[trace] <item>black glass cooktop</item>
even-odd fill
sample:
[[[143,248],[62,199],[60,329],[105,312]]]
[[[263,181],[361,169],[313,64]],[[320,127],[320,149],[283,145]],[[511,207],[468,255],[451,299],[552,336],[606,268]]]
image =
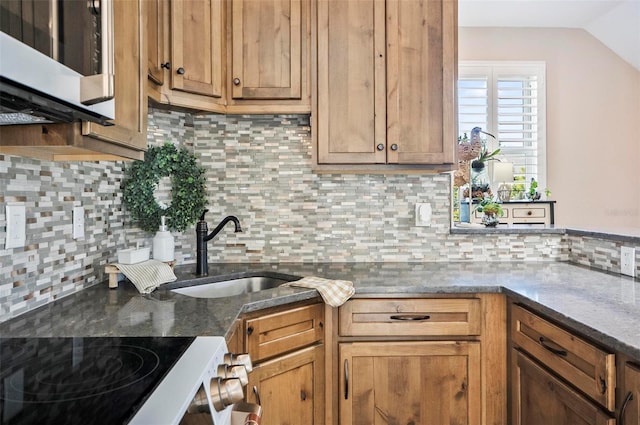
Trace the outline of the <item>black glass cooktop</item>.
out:
[[[0,424],[6,425],[23,424],[126,424],[168,371],[191,343],[194,337],[104,337],[90,338],[0,338]]]

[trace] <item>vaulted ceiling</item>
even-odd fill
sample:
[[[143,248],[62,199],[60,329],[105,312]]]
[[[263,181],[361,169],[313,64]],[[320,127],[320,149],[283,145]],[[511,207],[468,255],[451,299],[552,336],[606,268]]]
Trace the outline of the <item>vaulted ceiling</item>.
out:
[[[581,28],[587,31],[637,69],[640,70],[640,0],[459,0],[459,25],[470,27],[532,27]]]

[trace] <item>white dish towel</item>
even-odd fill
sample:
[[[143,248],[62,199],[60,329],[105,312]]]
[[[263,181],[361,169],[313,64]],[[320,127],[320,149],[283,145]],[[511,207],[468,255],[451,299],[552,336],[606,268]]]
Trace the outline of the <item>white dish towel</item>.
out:
[[[161,284],[171,282],[177,279],[171,267],[166,263],[156,260],[149,260],[134,264],[114,264],[134,285],[141,294],[149,294]]]
[[[286,283],[281,286],[296,286],[315,289],[319,292],[326,304],[328,304],[333,307],[338,307],[345,303],[355,292],[355,291],[352,281],[327,279],[313,276],[309,276],[296,281]]]

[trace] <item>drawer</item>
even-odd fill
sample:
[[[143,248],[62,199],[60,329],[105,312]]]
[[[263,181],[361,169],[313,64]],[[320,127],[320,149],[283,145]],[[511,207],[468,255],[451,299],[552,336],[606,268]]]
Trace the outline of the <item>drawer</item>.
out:
[[[520,218],[543,219],[548,216],[548,212],[547,208],[541,207],[537,208],[533,207],[531,208],[513,208],[512,211],[513,218]]]
[[[614,354],[604,350],[581,338],[516,305],[511,305],[511,332],[512,342],[530,354],[555,373],[563,378],[569,383],[605,408],[612,412],[615,408],[615,389],[616,385],[615,358]]]
[[[251,319],[245,320],[245,338],[246,348],[254,362],[257,362],[313,344],[324,339],[324,328],[323,324],[324,304],[319,303],[313,305],[296,308]]]
[[[446,336],[479,335],[481,327],[481,309],[480,298],[442,299],[355,299],[349,301],[339,308],[339,334],[345,336]]]

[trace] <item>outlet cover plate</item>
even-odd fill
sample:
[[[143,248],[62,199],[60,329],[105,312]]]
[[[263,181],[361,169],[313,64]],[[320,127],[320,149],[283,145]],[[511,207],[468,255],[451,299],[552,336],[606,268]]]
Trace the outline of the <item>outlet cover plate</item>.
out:
[[[5,249],[24,247],[26,242],[26,209],[24,203],[8,203],[6,206],[6,234]]]
[[[622,246],[621,249],[621,273],[635,278],[635,248],[631,247],[626,247]]]
[[[73,208],[73,219],[72,217],[73,237],[75,239],[80,239],[84,238],[85,232],[84,234],[85,220],[85,212],[83,206],[78,206]]]

